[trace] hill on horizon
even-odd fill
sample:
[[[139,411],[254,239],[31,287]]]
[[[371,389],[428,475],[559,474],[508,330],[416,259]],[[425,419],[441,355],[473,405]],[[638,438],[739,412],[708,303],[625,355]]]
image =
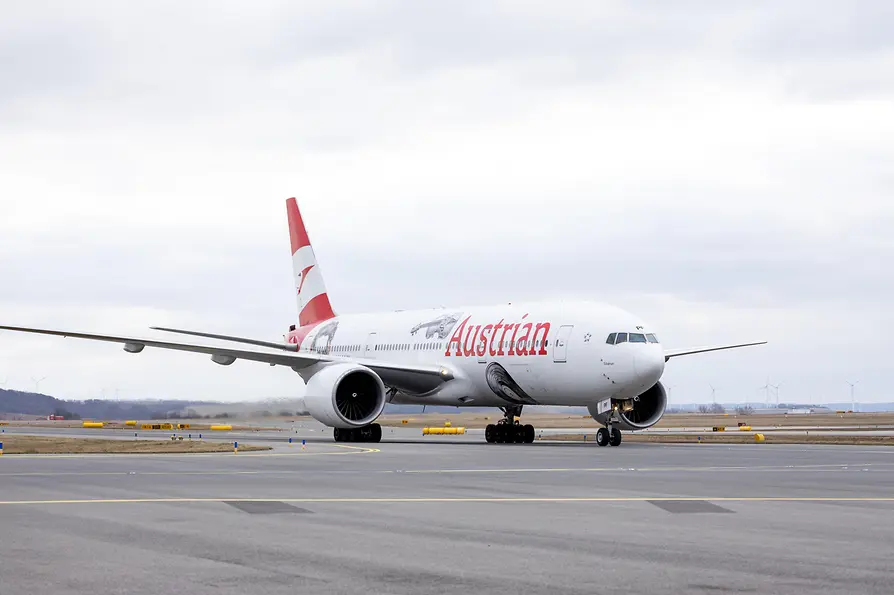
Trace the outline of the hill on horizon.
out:
[[[14,390],[0,389],[0,413],[41,416],[62,415],[69,419],[156,419],[181,415],[181,413],[193,406],[211,404],[203,401],[169,400],[162,399],[149,401],[119,401],[92,399],[82,401],[72,400],[63,400],[44,394]]]

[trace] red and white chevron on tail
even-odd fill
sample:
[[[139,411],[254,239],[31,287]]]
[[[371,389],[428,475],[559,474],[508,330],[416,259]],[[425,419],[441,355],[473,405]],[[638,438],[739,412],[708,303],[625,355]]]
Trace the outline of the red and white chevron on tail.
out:
[[[299,325],[303,326],[329,319],[335,316],[329,300],[321,272],[318,265],[295,199],[290,197],[287,201],[287,211],[290,234],[294,276],[296,287],[299,310]]]

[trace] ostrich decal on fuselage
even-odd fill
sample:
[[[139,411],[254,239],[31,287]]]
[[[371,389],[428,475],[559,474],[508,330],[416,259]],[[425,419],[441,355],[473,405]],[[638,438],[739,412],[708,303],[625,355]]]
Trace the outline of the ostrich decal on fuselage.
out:
[[[329,354],[333,339],[338,326],[338,319],[321,326],[314,336],[311,345],[311,351],[323,354]]]
[[[425,329],[425,339],[430,339],[434,338],[441,339],[446,339],[460,318],[460,313],[442,315],[430,321],[418,324],[410,330],[410,334],[415,336],[419,330]]]

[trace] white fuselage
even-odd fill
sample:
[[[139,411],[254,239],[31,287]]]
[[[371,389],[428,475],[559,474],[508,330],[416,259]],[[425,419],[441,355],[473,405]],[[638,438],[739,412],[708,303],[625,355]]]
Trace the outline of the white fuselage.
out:
[[[664,371],[665,356],[650,327],[632,314],[605,304],[586,302],[512,304],[484,307],[449,308],[340,316],[291,331],[286,340],[299,344],[299,352],[317,352],[359,361],[370,359],[406,364],[437,364],[450,369],[456,379],[435,390],[424,394],[401,392],[391,395],[391,402],[464,406],[545,405],[586,406],[606,398],[625,399],[637,396],[656,384]],[[628,333],[629,340],[614,345],[606,342],[611,333]],[[649,342],[641,340],[649,334]]]

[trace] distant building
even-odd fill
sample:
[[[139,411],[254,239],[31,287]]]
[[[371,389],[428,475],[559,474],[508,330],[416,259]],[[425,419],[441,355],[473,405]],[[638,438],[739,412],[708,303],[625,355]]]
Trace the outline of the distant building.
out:
[[[833,413],[833,410],[825,406],[806,407],[804,406],[793,406],[784,411],[785,415],[792,414],[798,415],[811,414],[820,414]]]

